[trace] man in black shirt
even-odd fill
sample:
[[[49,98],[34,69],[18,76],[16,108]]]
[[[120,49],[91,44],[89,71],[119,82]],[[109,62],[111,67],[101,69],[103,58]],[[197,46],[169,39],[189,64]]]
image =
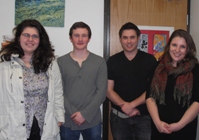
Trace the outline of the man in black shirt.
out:
[[[151,119],[148,113],[145,103],[145,97],[146,91],[148,84],[148,79],[152,76],[156,66],[157,61],[156,61],[155,57],[150,54],[140,51],[137,48],[140,35],[140,31],[136,25],[130,22],[128,22],[122,26],[119,32],[120,41],[123,51],[111,56],[107,62],[108,68],[108,89],[107,96],[111,102],[112,111],[111,109],[110,119],[111,129],[114,140],[150,140],[151,130]]]

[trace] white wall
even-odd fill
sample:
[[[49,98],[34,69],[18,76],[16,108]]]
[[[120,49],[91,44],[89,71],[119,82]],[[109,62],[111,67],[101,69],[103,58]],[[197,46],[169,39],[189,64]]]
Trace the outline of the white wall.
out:
[[[55,27],[57,28],[51,27],[45,27],[48,33],[52,43],[55,47],[55,53],[60,56],[72,50],[72,46],[69,40],[69,34],[68,36],[69,29],[73,23],[77,21],[81,21],[85,22],[91,27],[92,33],[92,37],[88,47],[90,51],[102,56],[103,56],[103,22],[104,4],[104,0],[65,0],[65,27],[61,28]],[[14,24],[15,0],[0,0],[0,44],[3,40],[2,35],[8,35],[12,33],[11,31],[15,26]],[[199,20],[198,16],[199,10],[198,8],[199,4],[199,0],[191,0],[191,11],[190,32],[196,44],[198,52],[197,55],[199,59]],[[199,140],[199,131],[197,131],[198,133],[197,140]]]
[[[197,57],[199,60],[199,20],[198,16],[199,10],[198,5],[199,7],[199,0],[191,0],[191,4],[190,15],[191,15],[190,20],[190,34],[191,34],[196,45],[197,51]],[[197,136],[196,140],[199,140],[199,115],[198,117],[198,123]]]
[[[55,54],[60,56],[72,50],[72,45],[70,41],[69,40],[69,29],[75,21],[82,21],[88,24],[90,27],[92,31],[92,35],[91,40],[88,46],[88,48],[90,51],[95,53],[101,56],[103,56],[103,32],[104,28],[103,26],[104,20],[103,22],[104,4],[104,0],[65,0],[65,26],[61,28],[62,27],[45,27],[52,43],[55,47]],[[0,0],[0,44],[3,40],[2,35],[8,35],[12,34],[12,29],[16,26],[14,25],[15,13],[14,15],[15,9],[15,0]]]
[[[199,20],[198,16],[199,10],[198,8],[199,4],[199,0],[191,0],[191,4],[190,15],[191,15],[190,20],[190,33],[192,36],[196,45],[197,49],[197,57],[199,60]]]
[[[103,56],[103,35],[104,25],[103,27],[104,21],[104,0],[65,0],[65,26],[61,28],[55,27],[45,27],[46,30],[50,38],[51,42],[54,46],[55,52],[56,55],[60,56],[71,51],[72,49],[72,45],[70,41],[69,40],[69,29],[75,21],[82,21],[88,24],[90,27],[92,31],[92,36],[90,41],[88,45],[88,49],[92,52],[101,56]],[[12,29],[16,26],[14,25],[15,13],[15,0],[0,0],[0,44],[3,40],[2,34],[3,35],[12,35]]]

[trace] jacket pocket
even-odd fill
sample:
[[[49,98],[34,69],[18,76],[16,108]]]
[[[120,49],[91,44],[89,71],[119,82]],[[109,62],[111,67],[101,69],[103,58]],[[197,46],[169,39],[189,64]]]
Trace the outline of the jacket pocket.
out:
[[[8,128],[8,115],[0,115],[0,140],[5,140],[3,139],[7,140],[9,135]]]

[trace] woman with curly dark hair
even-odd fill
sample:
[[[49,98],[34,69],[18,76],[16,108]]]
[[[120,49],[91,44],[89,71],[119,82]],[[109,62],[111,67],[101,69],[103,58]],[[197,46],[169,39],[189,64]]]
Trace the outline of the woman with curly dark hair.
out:
[[[60,72],[54,55],[54,50],[51,44],[47,33],[43,26],[36,20],[32,19],[28,19],[23,21],[13,29],[14,39],[5,47],[0,52],[1,56],[0,69],[0,90],[1,88],[0,97],[0,139],[19,140],[50,140],[59,139],[59,126],[61,126],[64,121],[63,91]]]

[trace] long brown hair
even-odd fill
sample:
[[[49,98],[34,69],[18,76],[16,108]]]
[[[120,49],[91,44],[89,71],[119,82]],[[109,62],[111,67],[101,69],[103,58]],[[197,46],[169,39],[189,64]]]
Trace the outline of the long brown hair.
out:
[[[179,63],[177,64],[186,62],[190,60],[194,60],[195,63],[198,63],[198,61],[196,57],[196,47],[194,42],[191,36],[187,31],[180,29],[174,31],[169,39],[169,40],[166,45],[162,57],[160,57],[160,60],[166,56],[170,59],[171,62],[172,60],[172,59],[169,52],[171,41],[174,40],[172,39],[176,37],[180,37],[184,38],[187,44],[187,53],[184,59],[180,62],[177,62]]]
[[[53,47],[50,42],[49,37],[46,31],[42,25],[41,24],[41,23],[36,20],[32,19],[28,19],[23,21],[19,24],[13,29],[14,39],[5,47],[0,51],[1,57],[1,61],[10,61],[11,59],[11,55],[14,54],[18,54],[20,59],[21,58],[24,56],[24,53],[19,41],[21,34],[26,27],[33,27],[37,29],[39,34],[40,42],[38,48],[34,51],[33,55],[33,59],[32,61],[35,73],[46,72],[50,64],[55,57],[54,55],[54,51]]]

